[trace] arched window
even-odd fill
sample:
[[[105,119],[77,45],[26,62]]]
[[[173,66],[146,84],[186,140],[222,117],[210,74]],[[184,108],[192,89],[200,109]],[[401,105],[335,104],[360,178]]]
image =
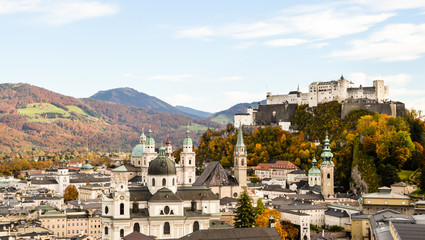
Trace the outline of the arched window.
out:
[[[242,167],[244,164],[244,160],[242,158],[241,163]]]
[[[120,232],[120,237],[124,237],[124,229],[121,229]]]
[[[135,223],[133,228],[133,232],[140,232],[140,227],[139,223]]]
[[[172,183],[174,187],[175,184],[175,179],[173,177]]]
[[[165,222],[164,225],[163,233],[164,235],[169,234],[170,234],[170,226],[169,222]]]
[[[199,230],[199,222],[197,221],[195,221],[193,225],[193,232],[194,232],[198,230]]]
[[[330,179],[330,173],[328,173],[327,176],[328,179]]]
[[[108,231],[109,231],[108,227],[105,227],[104,230],[104,234],[107,235],[108,235]]]
[[[191,163],[191,159],[189,159],[189,166]]]
[[[166,179],[164,177],[162,181],[162,186],[166,186]]]
[[[124,215],[124,203],[121,203],[120,206],[120,215]]]
[[[155,186],[155,179],[153,177],[152,182],[152,186]]]
[[[106,205],[105,207],[105,211],[104,209],[105,214],[108,214],[109,210],[109,209]]]
[[[164,211],[164,213],[168,215],[170,212],[170,208],[167,206],[165,206]]]

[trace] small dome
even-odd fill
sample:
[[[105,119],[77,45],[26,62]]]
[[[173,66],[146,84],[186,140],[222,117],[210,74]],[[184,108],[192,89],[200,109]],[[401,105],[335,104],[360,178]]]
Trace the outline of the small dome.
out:
[[[132,151],[131,156],[134,157],[141,157],[145,151],[145,145],[143,144],[139,144],[135,146]]]
[[[190,137],[190,133],[188,129],[186,132],[186,136],[184,140],[183,141],[183,145],[192,145],[193,143],[192,144],[192,139]]]
[[[314,175],[312,176],[317,175],[319,175],[317,176],[321,175],[321,173],[320,169],[316,168],[318,167],[313,167],[315,168],[311,168],[308,172],[308,173],[309,176]]]
[[[81,170],[93,170],[93,166],[87,162],[89,162],[88,158],[87,160],[86,158],[86,162],[81,168]]]
[[[176,175],[176,171],[175,162],[166,157],[165,153],[165,149],[166,148],[162,147],[159,150],[159,156],[150,162],[148,170],[148,174],[151,175]]]

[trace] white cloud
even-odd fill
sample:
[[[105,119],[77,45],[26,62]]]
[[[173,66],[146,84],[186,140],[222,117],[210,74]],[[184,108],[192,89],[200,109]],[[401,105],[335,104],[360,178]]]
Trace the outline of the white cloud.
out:
[[[321,42],[317,43],[311,44],[308,46],[311,48],[319,49],[327,46],[331,43],[327,42]]]
[[[30,12],[39,14],[38,21],[47,23],[53,25],[59,25],[66,24],[84,19],[106,16],[112,15],[118,12],[118,7],[114,4],[102,3],[98,1],[67,0],[62,1],[48,0],[16,0],[14,1],[0,0],[0,14],[6,14]]]
[[[8,0],[0,0],[0,14],[10,14],[20,12],[29,12],[36,11],[38,10],[39,2],[41,1],[31,0],[16,0],[12,1]]]
[[[411,75],[403,73],[396,74],[392,75],[376,75],[374,76],[368,75],[362,72],[353,72],[355,73],[350,73],[346,75],[346,78],[351,81],[352,81],[357,85],[367,86],[370,85],[371,87],[373,79],[374,80],[384,80],[386,86],[387,84],[390,88],[391,93],[396,89],[406,86],[409,81],[410,83],[411,77],[412,79]]]
[[[402,97],[422,96],[424,96],[425,94],[425,90],[412,89],[402,88],[390,88],[390,94],[391,96]],[[423,101],[422,104],[423,106]]]
[[[353,0],[352,3],[360,4],[370,8],[371,10],[378,11],[386,11],[401,10],[416,9],[418,8],[425,9],[425,1],[421,0],[410,0],[406,1],[396,0],[372,0],[374,1],[368,0]]]
[[[308,40],[304,39],[288,38],[284,38],[282,39],[278,39],[267,41],[263,44],[270,46],[276,47],[287,46],[294,46],[302,44],[308,42]]]
[[[341,57],[346,59],[355,60],[376,59],[387,62],[412,60],[420,58],[425,52],[425,24],[416,25],[414,24],[391,24],[378,31],[371,34],[367,39],[350,41],[350,48],[345,50],[333,51],[330,56],[335,57]]]
[[[265,38],[277,36],[285,36],[284,39],[303,39],[310,41],[315,41],[325,39],[330,39],[366,31],[375,24],[383,22],[396,14],[392,13],[367,13],[354,9],[343,2],[333,3],[315,5],[304,5],[285,9],[276,16],[271,18],[254,21],[250,23],[228,23],[223,25],[213,26],[206,26],[190,28],[178,32],[177,36],[182,37],[206,39],[210,40],[214,37],[224,37],[236,39],[244,39]],[[278,41],[270,42],[269,46],[279,46]],[[292,34],[302,35],[302,37],[293,38],[292,36],[287,36]],[[280,46],[287,46],[285,42]]]
[[[194,77],[193,75],[189,74],[178,74],[174,75],[161,75],[149,76],[148,78],[151,80],[167,81],[176,82],[181,82],[188,78]]]

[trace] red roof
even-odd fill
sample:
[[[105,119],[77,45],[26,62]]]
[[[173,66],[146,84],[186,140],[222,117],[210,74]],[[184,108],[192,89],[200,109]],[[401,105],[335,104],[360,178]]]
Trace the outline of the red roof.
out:
[[[261,163],[259,164],[255,167],[255,170],[267,170],[274,165],[271,163]]]
[[[291,162],[289,161],[277,161],[272,167],[272,168],[287,169],[298,169],[298,167]]]

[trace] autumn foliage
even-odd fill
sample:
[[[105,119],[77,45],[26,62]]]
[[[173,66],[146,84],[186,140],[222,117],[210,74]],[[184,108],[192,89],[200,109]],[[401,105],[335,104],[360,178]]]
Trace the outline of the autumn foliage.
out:
[[[68,201],[75,200],[78,198],[79,194],[77,189],[75,185],[68,185],[64,192],[64,201]]]
[[[256,225],[259,227],[268,227],[269,225],[269,219],[272,215],[275,221],[275,226],[276,230],[279,234],[282,239],[284,239],[288,236],[287,232],[283,230],[281,223],[280,225],[281,214],[275,209],[266,209],[262,214],[258,215],[256,219],[255,220]]]

